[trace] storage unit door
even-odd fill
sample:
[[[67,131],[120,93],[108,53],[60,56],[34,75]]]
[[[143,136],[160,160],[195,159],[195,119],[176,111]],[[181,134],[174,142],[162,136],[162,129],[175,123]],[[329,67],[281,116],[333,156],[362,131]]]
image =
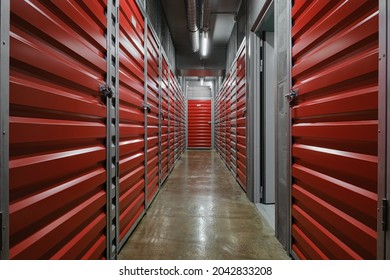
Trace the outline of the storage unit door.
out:
[[[175,79],[173,74],[170,70],[169,91],[169,166],[170,172],[172,171],[174,166],[175,160],[174,144],[175,142],[175,122],[174,118],[175,114],[175,106],[176,100],[174,92],[174,79]]]
[[[106,107],[98,86],[105,83],[106,67],[106,1],[89,1],[88,5],[81,1],[33,1],[11,1],[10,96],[10,145],[9,180],[10,242],[10,259],[102,259],[106,257],[106,176]]]
[[[160,114],[161,122],[161,178],[163,182],[168,176],[168,148],[169,144],[168,139],[169,135],[168,126],[168,113],[169,107],[168,109],[169,95],[169,70],[168,65],[164,57],[162,63],[162,76],[161,99],[161,116]]]
[[[224,162],[225,162],[226,148],[226,108],[224,104],[225,93],[226,89],[226,83],[225,83],[222,89],[221,96],[220,104],[221,116],[221,129],[220,127],[221,135],[221,153],[220,155]]]
[[[120,212],[119,219],[120,239],[121,245],[133,230],[137,223],[143,215],[145,207],[145,188],[144,175],[145,171],[144,164],[144,112],[143,108],[144,98],[144,21],[142,16],[136,5],[134,0],[129,1],[121,1],[120,10],[120,70],[119,107],[119,191],[120,194],[119,201]]]
[[[226,165],[230,168],[230,162],[231,142],[231,124],[230,120],[231,108],[230,109],[231,103],[230,96],[231,90],[230,86],[231,82],[231,75],[228,79],[226,92],[225,93],[225,103],[226,113],[225,117],[226,127],[226,136],[225,134],[226,140],[225,138],[226,143],[225,156],[225,161]]]
[[[147,208],[157,193],[159,185],[159,155],[158,157],[159,149],[159,107],[159,62],[160,50],[158,42],[149,28],[148,27],[147,38],[147,105],[149,106],[148,110],[147,125]]]
[[[182,90],[180,86],[181,107],[180,126],[181,131],[180,148],[180,153],[181,155],[184,153],[186,142],[186,133],[186,108],[185,110],[186,105],[185,100]]]
[[[212,148],[211,137],[212,130],[211,127],[211,108],[212,100],[188,100],[188,148]]]
[[[173,105],[174,109],[174,113],[173,117],[174,121],[174,163],[176,164],[179,154],[179,106],[179,100],[177,82],[176,77],[174,77],[173,82],[173,88],[174,92],[173,93],[175,97],[174,98],[175,101]]]
[[[292,251],[299,259],[375,259],[377,255],[377,184],[378,162],[377,148],[378,144],[378,1],[293,1],[292,14],[292,42],[292,58],[293,62],[292,77],[293,87],[298,93],[292,104]]]
[[[237,61],[237,179],[241,186],[246,190],[246,72],[245,53],[246,49],[245,44],[241,49],[238,56]]]
[[[230,167],[234,175],[236,176],[236,170],[237,162],[236,164],[237,154],[237,99],[236,82],[235,84],[236,78],[236,60],[233,64],[232,69],[232,74],[231,78],[233,82],[231,82],[230,87],[230,93],[228,99],[229,97],[230,103],[230,113],[229,117],[230,123]]]
[[[219,153],[220,153],[220,119],[219,102],[219,93],[218,91],[214,100],[215,119],[215,125],[214,130],[215,136],[214,138],[216,151]]]

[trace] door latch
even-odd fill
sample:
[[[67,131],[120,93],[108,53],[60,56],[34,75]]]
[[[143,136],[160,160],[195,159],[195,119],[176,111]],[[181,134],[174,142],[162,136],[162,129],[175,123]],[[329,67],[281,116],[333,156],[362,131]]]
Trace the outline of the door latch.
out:
[[[288,98],[288,100],[290,103],[294,101],[294,100],[298,95],[298,89],[291,89],[289,93],[284,96],[287,98]]]
[[[99,90],[103,95],[105,97],[112,98],[114,96],[114,92],[113,88],[107,85],[101,85],[99,86]]]
[[[147,113],[151,113],[151,109],[150,105],[146,104],[143,105],[144,112],[146,109]]]

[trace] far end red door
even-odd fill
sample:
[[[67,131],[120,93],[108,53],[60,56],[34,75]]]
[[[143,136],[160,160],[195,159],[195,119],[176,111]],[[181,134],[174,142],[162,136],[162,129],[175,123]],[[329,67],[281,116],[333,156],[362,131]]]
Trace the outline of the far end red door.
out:
[[[212,139],[211,135],[212,131],[211,118],[211,100],[188,100],[188,148],[212,148]]]

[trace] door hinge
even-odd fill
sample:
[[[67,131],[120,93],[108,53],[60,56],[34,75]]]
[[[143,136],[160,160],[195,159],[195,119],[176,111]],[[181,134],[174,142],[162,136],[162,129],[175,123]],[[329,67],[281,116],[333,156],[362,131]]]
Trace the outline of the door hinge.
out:
[[[382,223],[382,229],[383,231],[387,231],[388,229],[388,202],[387,198],[383,198],[382,201],[382,220],[381,225]]]

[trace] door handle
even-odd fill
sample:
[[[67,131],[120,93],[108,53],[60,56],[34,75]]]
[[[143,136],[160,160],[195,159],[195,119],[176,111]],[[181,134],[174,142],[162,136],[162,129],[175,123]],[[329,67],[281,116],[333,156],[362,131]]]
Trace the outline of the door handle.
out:
[[[294,101],[294,100],[298,95],[299,92],[298,89],[291,89],[288,94],[285,95],[286,98],[288,98],[288,100],[290,103]]]
[[[101,84],[103,85],[99,85],[99,90],[103,95],[105,97],[112,98],[114,96],[114,92],[113,88],[109,86],[106,84]]]
[[[147,104],[144,104],[143,107],[144,111],[148,111],[146,112],[151,113],[151,106]]]

